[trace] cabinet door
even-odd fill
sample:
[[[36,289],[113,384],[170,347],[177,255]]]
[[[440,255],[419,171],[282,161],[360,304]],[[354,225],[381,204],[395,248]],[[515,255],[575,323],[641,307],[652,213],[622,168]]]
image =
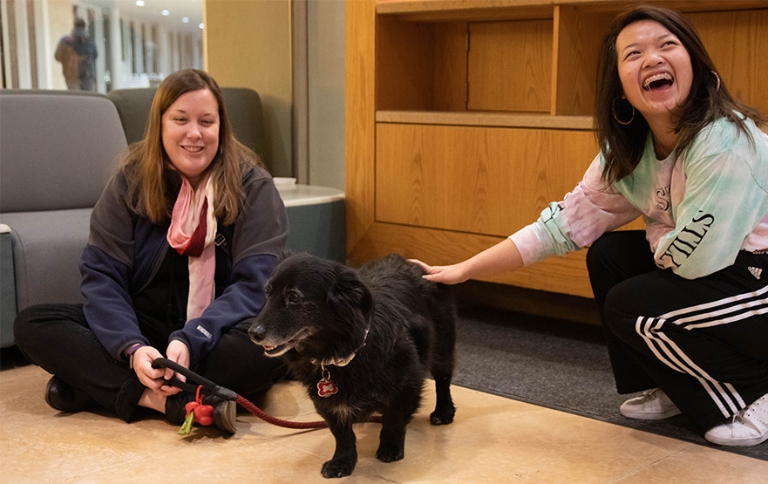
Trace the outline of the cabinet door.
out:
[[[441,126],[406,124],[378,124],[376,158],[376,221],[411,225],[489,235],[505,236],[534,221],[549,202],[558,201],[578,183],[597,152],[594,136],[591,131]]]

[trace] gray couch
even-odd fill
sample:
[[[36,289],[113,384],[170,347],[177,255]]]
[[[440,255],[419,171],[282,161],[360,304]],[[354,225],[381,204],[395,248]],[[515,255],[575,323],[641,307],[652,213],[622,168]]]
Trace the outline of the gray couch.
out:
[[[90,212],[106,182],[117,166],[118,154],[127,147],[126,132],[133,138],[142,132],[154,89],[112,92],[109,97],[70,91],[26,91],[0,90],[0,281],[0,349],[13,345],[13,321],[18,311],[34,303],[82,303],[80,291],[79,259],[88,237]],[[343,262],[346,258],[346,210],[343,192],[331,188],[287,184],[279,188],[287,208],[290,226],[288,248]],[[263,117],[259,96],[252,90],[224,88],[225,101],[236,136],[256,151],[261,152]]]
[[[85,93],[0,90],[0,219],[2,244],[0,254],[1,275],[0,348],[13,345],[13,321],[17,311],[33,304],[55,302],[72,303],[81,302],[79,259],[87,241],[90,213],[107,180],[115,168],[119,154],[127,145],[116,108],[105,96]]]

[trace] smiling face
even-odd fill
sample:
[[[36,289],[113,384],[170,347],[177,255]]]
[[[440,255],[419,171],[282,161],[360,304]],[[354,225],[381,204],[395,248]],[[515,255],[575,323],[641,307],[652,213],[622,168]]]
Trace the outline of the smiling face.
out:
[[[182,94],[162,115],[162,126],[161,135],[163,147],[172,165],[189,180],[193,187],[196,187],[201,177],[213,160],[219,147],[219,133],[220,129],[219,106],[213,93],[207,89],[200,89]]]
[[[646,118],[652,128],[660,123],[670,126],[674,124],[673,116],[689,95],[693,79],[693,71],[690,55],[680,40],[660,23],[650,20],[642,20],[627,25],[619,34],[616,41],[619,77],[627,100]]]

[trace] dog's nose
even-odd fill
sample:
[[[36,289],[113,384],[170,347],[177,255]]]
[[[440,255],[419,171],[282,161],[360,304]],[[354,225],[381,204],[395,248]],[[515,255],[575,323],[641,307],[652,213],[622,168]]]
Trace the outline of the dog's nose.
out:
[[[257,343],[261,342],[265,338],[266,330],[262,324],[253,323],[249,329],[248,333],[251,340]]]

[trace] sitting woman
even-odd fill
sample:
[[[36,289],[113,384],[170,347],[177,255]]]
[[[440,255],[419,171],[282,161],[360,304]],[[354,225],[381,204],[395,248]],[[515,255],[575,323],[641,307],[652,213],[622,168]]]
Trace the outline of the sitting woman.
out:
[[[144,139],[131,145],[116,175],[110,180],[92,213],[89,240],[81,258],[83,305],[41,305],[27,308],[16,317],[14,331],[16,344],[28,360],[53,374],[46,388],[45,399],[52,408],[66,412],[78,412],[99,404],[127,422],[137,417],[137,408],[142,407],[162,412],[170,423],[181,424],[186,417],[185,404],[196,397],[168,383],[175,375],[172,370],[152,368],[155,358],[167,358],[249,399],[265,391],[287,372],[278,360],[266,358],[261,347],[251,342],[242,321],[259,313],[265,302],[263,286],[285,246],[288,229],[286,210],[271,178],[256,155],[233,137],[218,84],[204,71],[188,69],[173,73],[160,84],[150,109]],[[202,402],[213,406],[213,423],[225,433],[235,433],[235,403],[208,396]]]

